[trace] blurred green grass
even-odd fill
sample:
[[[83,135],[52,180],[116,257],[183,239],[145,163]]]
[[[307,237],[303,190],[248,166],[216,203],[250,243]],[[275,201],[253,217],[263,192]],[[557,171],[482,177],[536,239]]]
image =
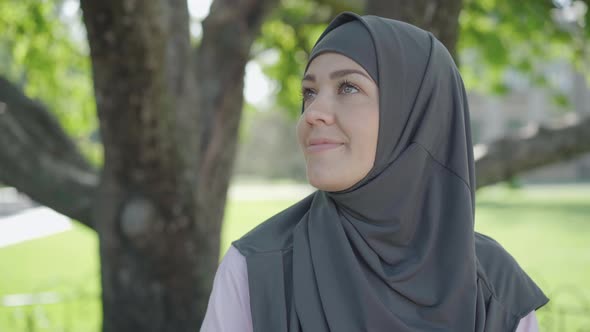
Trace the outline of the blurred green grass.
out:
[[[101,313],[98,249],[98,239],[93,231],[79,224],[74,224],[72,230],[43,238],[29,241],[6,247],[0,249],[0,298],[10,294],[31,294],[42,293],[60,296],[59,303],[18,307],[3,307],[0,302],[0,332],[41,331],[99,331],[101,317]],[[32,298],[33,301],[42,301],[42,298]],[[24,297],[19,298],[29,300]]]
[[[478,190],[476,212],[476,230],[493,237],[503,245],[551,298],[550,305],[538,312],[543,331],[566,331],[557,326],[567,326],[567,331],[586,331],[590,323],[590,308],[586,302],[590,302],[590,291],[586,286],[590,278],[590,186],[560,186],[530,187],[514,190],[499,186]],[[0,298],[8,294],[52,291],[74,297],[84,294],[98,296],[99,288],[98,246],[96,235],[82,226],[76,226],[70,231],[0,249]],[[263,201],[231,200],[228,205],[222,233],[221,255],[225,252],[232,242],[262,221],[294,203],[294,200]],[[71,331],[98,331],[100,324],[100,300],[91,298],[82,305],[46,304],[41,312],[46,312],[46,320],[65,320],[70,314],[69,323],[59,323],[69,326]],[[0,308],[0,331],[26,331],[24,318],[14,318],[15,308]],[[567,311],[583,310],[578,316],[555,316],[558,309]],[[19,326],[15,329],[15,323],[8,320],[18,321]],[[29,315],[36,315],[31,308]],[[59,330],[47,328],[42,330]]]

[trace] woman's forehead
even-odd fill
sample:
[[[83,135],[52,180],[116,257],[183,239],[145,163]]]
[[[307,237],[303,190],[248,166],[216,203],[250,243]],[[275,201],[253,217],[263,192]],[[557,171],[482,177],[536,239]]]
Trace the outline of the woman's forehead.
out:
[[[362,66],[352,59],[346,56],[339,53],[331,52],[327,52],[321,54],[313,59],[310,63],[305,74],[311,74],[327,72],[332,72],[336,70],[344,70],[349,69],[362,72],[364,74],[369,75],[366,71]]]
[[[308,67],[306,72],[302,78],[302,82],[307,81],[314,82],[318,79],[323,79],[336,80],[349,75],[359,75],[372,82],[375,83],[371,76],[362,66],[352,59],[344,55],[333,52],[326,52],[314,58]]]

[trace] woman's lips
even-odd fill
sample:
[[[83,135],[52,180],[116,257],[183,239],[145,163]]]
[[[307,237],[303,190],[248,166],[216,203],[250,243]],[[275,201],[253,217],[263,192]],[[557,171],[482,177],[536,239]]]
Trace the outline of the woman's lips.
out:
[[[325,151],[337,148],[343,145],[343,143],[324,143],[322,144],[316,144],[310,145],[307,147],[307,151],[311,153],[316,153]]]

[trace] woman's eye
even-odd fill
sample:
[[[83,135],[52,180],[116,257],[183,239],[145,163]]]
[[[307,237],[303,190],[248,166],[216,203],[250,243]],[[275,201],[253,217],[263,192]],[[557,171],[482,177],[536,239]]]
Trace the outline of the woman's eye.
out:
[[[307,88],[303,88],[301,92],[302,97],[304,101],[309,99],[310,98],[314,97],[315,93],[312,89]]]
[[[350,94],[354,93],[359,92],[359,89],[355,86],[350,83],[346,82],[343,82],[340,86],[339,90],[341,91],[339,92],[346,94]]]

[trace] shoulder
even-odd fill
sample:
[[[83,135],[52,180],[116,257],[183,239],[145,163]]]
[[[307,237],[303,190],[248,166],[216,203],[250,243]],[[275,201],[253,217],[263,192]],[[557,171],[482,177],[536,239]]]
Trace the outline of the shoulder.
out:
[[[475,245],[478,267],[478,278],[483,279],[493,295],[501,301],[511,293],[516,284],[514,283],[515,277],[519,282],[524,272],[511,254],[499,243],[494,239],[486,235],[475,232]]]
[[[246,261],[244,256],[233,246],[230,246],[219,265],[219,269],[225,271],[229,272],[237,277],[242,277],[240,276],[248,277],[244,272],[246,269]]]
[[[539,325],[536,317],[536,313],[533,311],[526,316],[520,320],[516,330],[515,332],[539,332]]]
[[[252,331],[252,324],[250,310],[250,304],[247,269],[245,259],[235,247],[231,246],[230,247],[220,263],[214,278],[213,288],[210,295],[206,312],[200,331],[202,332],[247,331]],[[226,319],[230,317],[233,319]]]
[[[265,253],[285,250],[292,247],[292,237],[293,231],[301,219],[308,211],[313,199],[314,193],[263,222],[250,231],[239,239],[231,244],[245,257],[258,253]]]
[[[483,280],[486,285],[497,301],[503,304],[506,310],[513,315],[520,318],[524,317],[529,313],[539,308],[548,302],[548,299],[542,291],[520,266],[514,258],[504,247],[491,237],[475,232],[475,245],[478,267],[478,277]]]
[[[231,245],[222,259],[215,274],[214,287],[218,287],[220,292],[228,292],[231,290],[238,291],[233,295],[241,298],[244,296],[244,290],[247,297],[248,285],[248,278],[246,261],[244,256],[234,247]]]
[[[487,275],[501,277],[502,268],[509,266],[513,268],[518,265],[515,259],[507,251],[503,246],[494,239],[486,235],[475,232],[475,243],[476,255],[480,264],[480,266]]]

